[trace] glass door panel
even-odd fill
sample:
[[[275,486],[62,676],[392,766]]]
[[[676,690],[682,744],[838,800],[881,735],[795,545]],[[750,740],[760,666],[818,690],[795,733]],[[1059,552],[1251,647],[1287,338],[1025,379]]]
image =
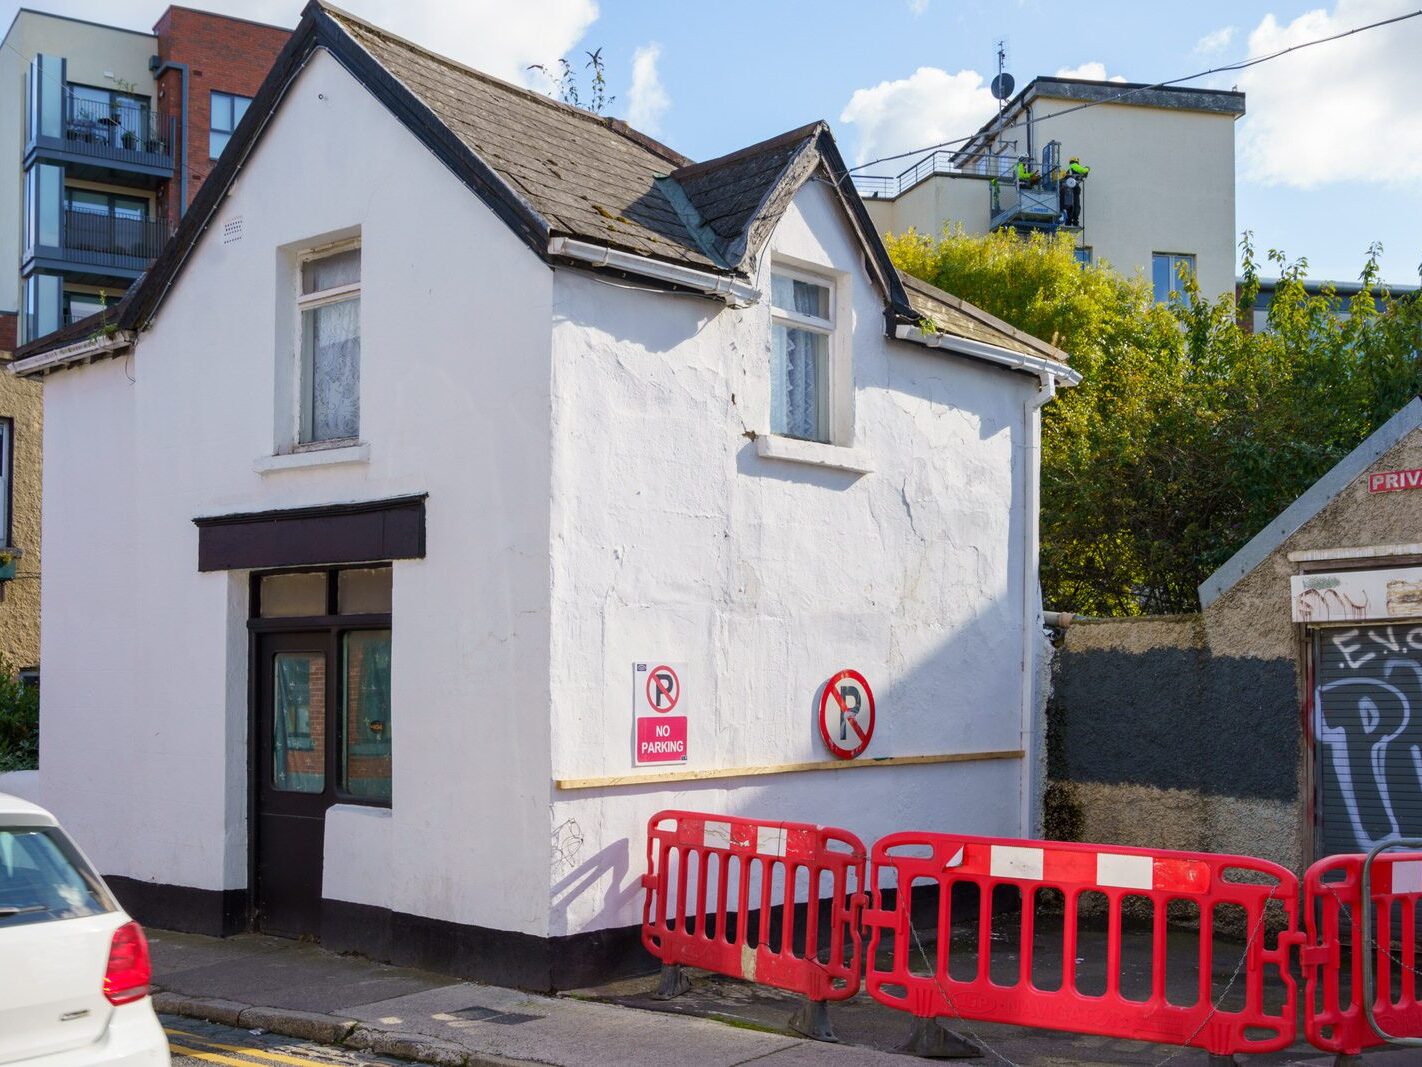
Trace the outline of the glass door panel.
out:
[[[348,631],[341,639],[344,678],[342,720],[344,729],[340,755],[341,791],[355,797],[389,800],[391,796],[391,707],[390,666],[391,630]]]
[[[326,744],[326,663],[324,654],[307,652],[279,652],[273,656],[272,785],[277,791],[318,794],[325,790]]]

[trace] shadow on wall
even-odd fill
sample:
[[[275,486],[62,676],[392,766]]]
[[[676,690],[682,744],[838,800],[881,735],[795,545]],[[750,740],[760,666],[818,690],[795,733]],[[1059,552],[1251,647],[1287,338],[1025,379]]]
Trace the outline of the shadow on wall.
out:
[[[1093,648],[1075,650],[1059,649],[1048,713],[1047,819],[1049,836],[1072,841],[1088,835],[1107,843],[1251,853],[1269,857],[1293,852],[1295,844],[1286,811],[1299,800],[1299,771],[1302,740],[1295,664],[1290,660],[1219,656],[1199,647],[1160,647],[1139,651]]]
[[[804,822],[846,828],[869,844],[888,832],[911,830],[1016,836],[1020,819],[1023,760],[1010,758],[838,772],[819,771],[645,785],[560,794],[560,802],[588,802],[592,819],[565,818],[552,834],[553,871],[551,933],[555,936],[640,924],[647,820],[666,807],[774,821]],[[904,676],[875,690],[876,728],[862,761],[885,756],[1014,751],[1020,747],[1021,628],[1014,624],[1021,598],[1010,584],[982,602],[935,649],[912,664],[896,663]],[[819,734],[818,708],[825,678],[798,699],[786,717],[744,723],[745,729],[783,730],[788,722],[796,737],[793,760],[830,760]],[[870,656],[899,656],[895,627],[922,628],[895,619],[862,662],[837,665],[861,670],[875,683]],[[586,859],[582,858],[587,824],[627,835],[612,841],[592,839],[588,846],[603,846]],[[745,761],[710,755],[691,764],[695,767],[740,767]],[[749,893],[758,900],[760,875],[753,872]]]

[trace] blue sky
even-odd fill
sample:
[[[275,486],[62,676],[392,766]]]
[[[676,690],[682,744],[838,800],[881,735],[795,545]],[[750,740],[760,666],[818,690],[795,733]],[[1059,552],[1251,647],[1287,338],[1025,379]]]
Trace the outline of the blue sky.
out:
[[[526,64],[601,47],[616,102],[611,107],[694,159],[715,156],[818,118],[829,119],[850,162],[972,131],[981,119],[985,81],[995,70],[996,40],[1007,39],[1009,69],[1022,85],[1033,76],[1092,66],[1108,76],[1150,82],[1172,78],[1418,8],[1418,0],[1328,0],[1324,4],[1197,1],[1191,4],[1040,0],[822,0],[818,3],[727,0],[712,6],[649,0],[347,0],[341,5],[434,49],[507,77],[528,79]],[[1422,29],[1420,18],[1236,73],[1192,84],[1246,90],[1249,113],[1237,126],[1237,229],[1253,229],[1258,246],[1308,257],[1312,277],[1355,279],[1369,243],[1382,241],[1385,279],[1415,285],[1422,252]],[[29,6],[138,28],[150,26],[165,5],[159,0],[30,0]],[[286,25],[296,22],[301,0],[193,0],[195,5]],[[8,25],[15,0],[0,0],[0,18]]]

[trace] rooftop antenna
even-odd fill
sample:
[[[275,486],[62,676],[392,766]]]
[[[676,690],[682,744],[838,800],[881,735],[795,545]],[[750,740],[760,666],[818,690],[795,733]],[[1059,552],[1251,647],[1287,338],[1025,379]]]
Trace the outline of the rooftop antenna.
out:
[[[999,101],[999,114],[1003,111],[1007,100],[1011,97],[1015,88],[1015,81],[1012,75],[1005,70],[1006,58],[1005,39],[999,39],[997,53],[997,60],[998,72],[991,82],[991,94]]]

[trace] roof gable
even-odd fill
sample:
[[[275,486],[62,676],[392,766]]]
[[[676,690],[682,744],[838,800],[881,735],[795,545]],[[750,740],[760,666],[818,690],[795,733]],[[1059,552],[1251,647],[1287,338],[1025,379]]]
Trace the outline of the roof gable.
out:
[[[1332,501],[1370,466],[1408,435],[1422,426],[1422,398],[1414,398],[1340,461],[1276,517],[1201,584],[1198,591],[1202,607],[1208,607],[1269,557],[1291,536],[1324,510]]]
[[[322,2],[311,0],[223,154],[165,249],[116,307],[23,346],[15,354],[20,361],[64,349],[85,349],[76,358],[118,350],[113,337],[130,338],[147,327],[299,73],[318,50],[328,52],[536,254],[550,263],[628,274],[671,288],[681,288],[687,271],[700,278],[747,280],[797,191],[809,180],[821,181],[832,191],[862,247],[866,264],[884,296],[887,332],[922,319],[852,183],[828,126],[820,121],[716,159],[696,163],[616,120],[595,115],[448,60]],[[570,257],[565,239],[613,252],[618,256]],[[1003,334],[997,338],[1016,350],[1025,342]],[[32,364],[35,372],[55,366],[54,358]],[[940,315],[949,330],[955,330],[953,315]]]

